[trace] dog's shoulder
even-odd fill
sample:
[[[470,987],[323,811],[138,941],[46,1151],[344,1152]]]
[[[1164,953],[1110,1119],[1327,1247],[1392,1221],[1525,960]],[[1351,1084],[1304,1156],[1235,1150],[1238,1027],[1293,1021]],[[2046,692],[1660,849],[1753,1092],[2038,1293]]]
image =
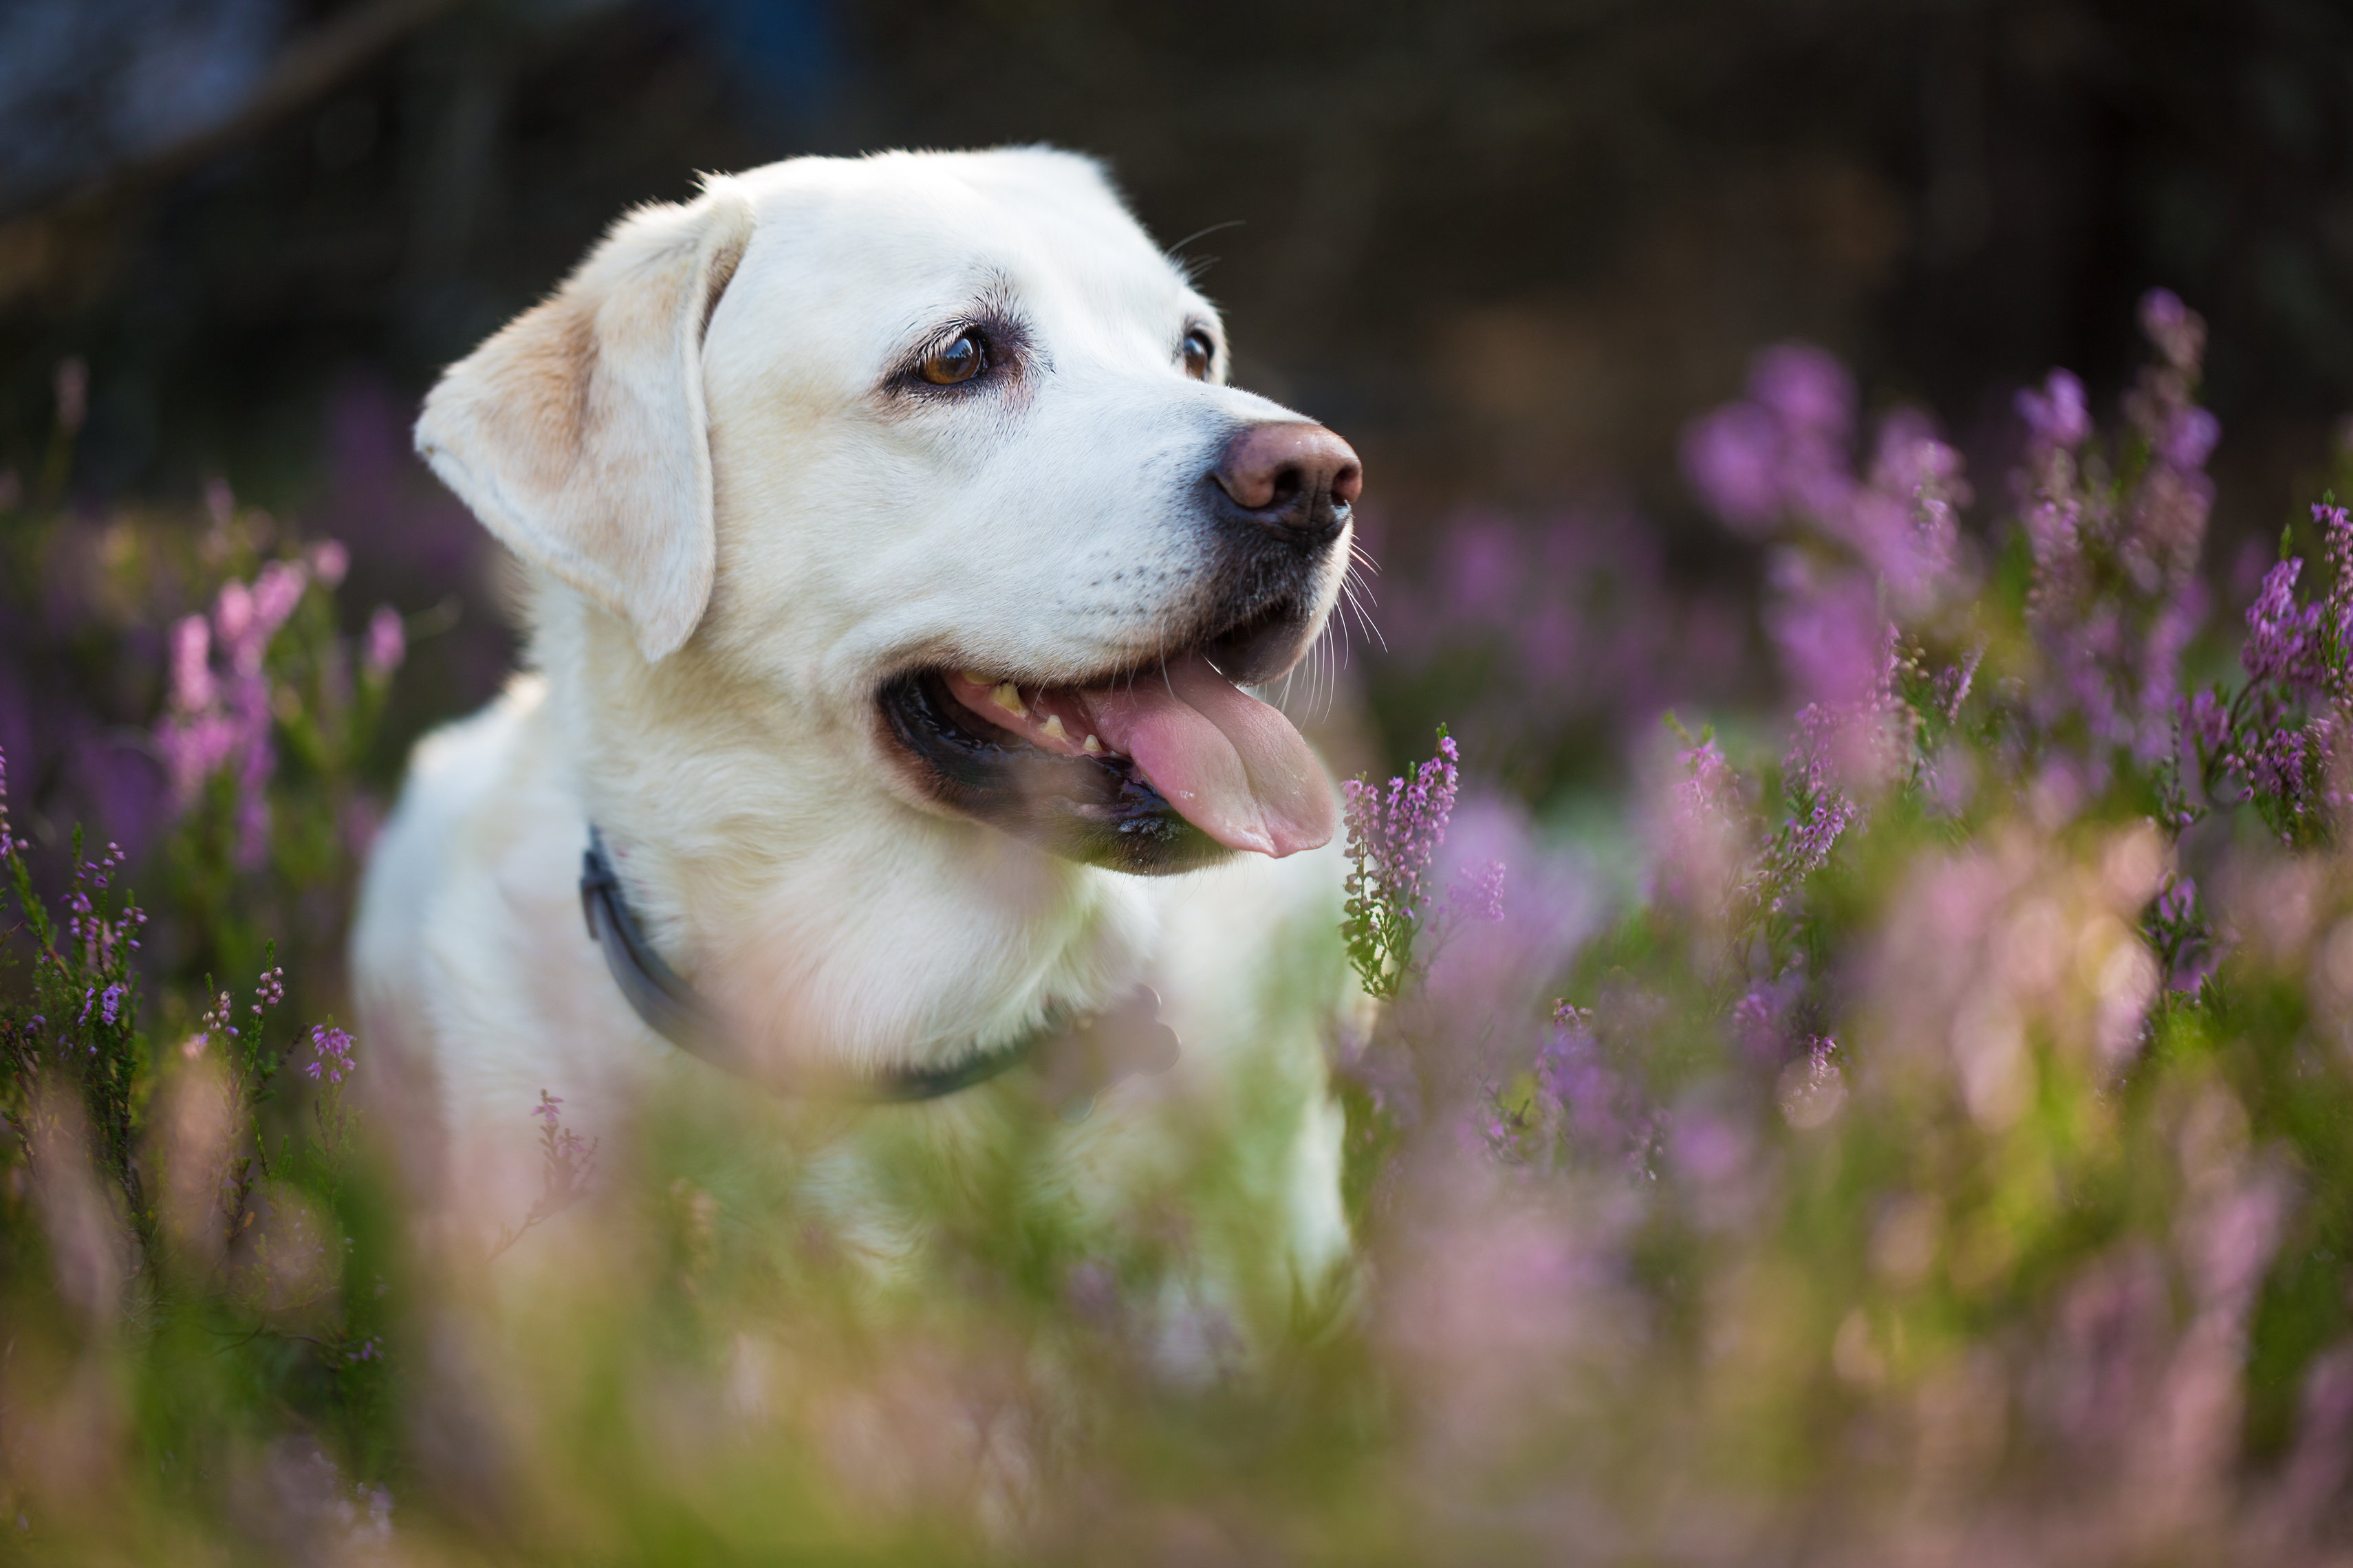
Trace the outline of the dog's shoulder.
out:
[[[571,934],[580,923],[554,906],[573,904],[586,826],[552,722],[543,682],[521,676],[489,708],[430,734],[417,747],[398,803],[374,847],[361,892],[351,948],[362,1009],[398,1047],[440,1057],[444,1041],[507,1042],[544,1032],[535,1018],[454,1018],[546,986],[535,982],[546,966],[521,949],[551,932]]]

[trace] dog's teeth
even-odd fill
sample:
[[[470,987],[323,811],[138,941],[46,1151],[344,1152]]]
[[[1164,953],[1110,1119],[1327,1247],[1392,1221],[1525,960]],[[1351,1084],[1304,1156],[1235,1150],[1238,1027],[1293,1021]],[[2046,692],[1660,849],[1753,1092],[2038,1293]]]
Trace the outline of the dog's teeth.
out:
[[[998,683],[991,691],[991,700],[996,705],[1014,717],[1023,718],[1028,716],[1028,711],[1014,683],[1009,680]]]
[[[1082,750],[1089,754],[1100,754],[1105,750],[1095,735],[1089,733],[1082,742]]]
[[[966,668],[957,671],[958,678],[974,686],[989,687],[995,684],[988,679],[985,674],[977,670]]]
[[[1048,737],[1060,741],[1067,741],[1066,731],[1059,716],[1049,716],[1042,727],[1042,733]]]

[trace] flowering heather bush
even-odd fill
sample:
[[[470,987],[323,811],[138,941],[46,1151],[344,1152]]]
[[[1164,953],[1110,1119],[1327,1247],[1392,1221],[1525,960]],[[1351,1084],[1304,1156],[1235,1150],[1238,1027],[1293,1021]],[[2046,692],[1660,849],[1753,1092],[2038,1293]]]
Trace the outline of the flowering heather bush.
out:
[[[1435,757],[1420,764],[1411,778],[1391,778],[1386,791],[1359,778],[1341,784],[1349,868],[1341,930],[1350,958],[1368,995],[1391,1000],[1416,973],[1415,946],[1426,935],[1433,946],[1453,919],[1500,920],[1503,866],[1493,861],[1467,867],[1441,901],[1437,893],[1433,868],[1460,787],[1458,747],[1441,727]]]
[[[310,538],[213,481],[195,505],[94,507],[70,494],[73,420],[88,398],[87,376],[73,365],[59,372],[58,422],[47,464],[31,484],[0,469],[0,742],[16,761],[18,830],[47,852],[37,865],[64,865],[63,842],[75,820],[97,821],[149,896],[148,959],[157,1004],[172,1010],[206,973],[250,973],[272,936],[284,940],[299,984],[326,979],[338,960],[345,905],[379,807],[385,760],[372,754],[407,638],[403,616],[387,605],[351,629],[338,598],[352,560],[340,540]]]
[[[1646,731],[1670,698],[1726,699],[1739,693],[1731,675],[1745,667],[1746,610],[1721,593],[1678,593],[1670,583],[1661,542],[1641,518],[1624,506],[1586,505],[1541,515],[1522,515],[1484,505],[1463,507],[1446,517],[1419,547],[1383,563],[1370,632],[1355,639],[1382,731],[1402,748],[1441,719],[1478,754],[1482,773],[1538,800],[1564,786],[1615,786],[1628,740]]]
[[[0,1309],[24,1357],[103,1357],[123,1334],[143,1403],[142,1438],[161,1451],[233,1452],[244,1412],[220,1390],[234,1385],[322,1430],[343,1426],[347,1440],[381,1389],[382,1337],[360,1329],[377,1316],[372,1297],[349,1289],[362,1258],[341,1200],[357,1122],[341,1097],[357,1054],[351,1036],[328,1025],[311,1028],[307,1048],[273,1037],[272,1018],[286,998],[282,970],[264,970],[246,1006],[219,992],[184,1040],[160,1043],[142,1026],[138,904],[112,885],[121,859],[112,847],[94,863],[77,860],[60,921],[37,893],[24,839],[8,837],[4,757],[0,758],[0,859],[16,907],[0,961],[22,964],[0,999]],[[42,1444],[63,1428],[117,1426],[132,1414],[117,1392],[23,1376],[21,1361],[1,1388],[0,1453],[14,1507],[74,1467],[75,1453]],[[280,1071],[301,1058],[315,1086],[307,1118],[270,1115]]]
[[[110,853],[86,865],[45,926],[28,879],[0,1039],[15,1053],[0,1215],[11,1354],[0,1363],[0,1515],[55,1556],[627,1560],[1110,1561],[2315,1563],[2342,1560],[2353,1531],[2353,868],[2342,827],[2353,631],[2353,521],[2328,499],[2302,521],[2243,619],[2211,615],[2200,563],[2218,430],[2195,403],[2202,328],[2161,293],[2143,312],[2153,357],[2110,429],[2063,373],[2020,397],[2024,456],[1990,516],[1924,415],[1894,413],[1863,438],[1845,371],[1810,348],[1768,349],[1741,399],[1694,422],[1684,449],[1694,489],[1767,559],[1762,618],[1790,698],[1773,715],[1727,709],[1623,760],[1639,786],[1602,833],[1482,794],[1479,748],[1440,733],[1436,755],[1386,782],[1346,785],[1346,948],[1372,997],[1332,1041],[1361,1273],[1343,1302],[1293,1301],[1291,1337],[1245,1352],[1194,1315],[1211,1376],[1181,1387],[1149,1371],[1163,1302],[1137,1299],[1185,1226],[1082,1240],[1005,1195],[1033,1150],[987,1143],[965,1167],[896,1172],[938,1216],[903,1292],[877,1291],[858,1258],[898,1246],[807,1197],[807,1109],[684,1074],[623,1150],[525,1086],[512,1110],[539,1125],[542,1188],[491,1245],[416,1246],[362,1134],[412,1136],[399,1101],[344,1104],[366,1043],[288,1026],[274,961],[253,996],[161,997]],[[284,874],[292,752],[281,716],[263,815],[249,806],[238,663],[259,622],[214,596],[161,715],[200,783],[186,799],[241,889]],[[1208,1158],[1185,1188],[1187,1225],[1251,1226],[1260,1211]],[[265,644],[264,677],[299,646],[300,607]],[[1518,553],[1504,621],[1540,597]],[[192,1022],[149,1038],[141,1021],[176,1005]],[[232,574],[264,601],[259,559]]]

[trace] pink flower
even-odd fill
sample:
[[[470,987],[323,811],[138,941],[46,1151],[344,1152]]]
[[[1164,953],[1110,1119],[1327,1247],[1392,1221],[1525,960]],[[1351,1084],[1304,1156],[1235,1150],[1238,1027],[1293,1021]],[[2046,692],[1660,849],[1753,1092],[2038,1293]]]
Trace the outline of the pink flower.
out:
[[[388,676],[404,661],[406,649],[403,618],[391,605],[378,605],[372,616],[366,632],[363,655],[364,666],[370,674],[379,677]]]
[[[185,616],[174,625],[170,635],[173,704],[184,713],[195,714],[213,706],[218,691],[209,666],[210,637],[206,621],[201,615]]]
[[[347,548],[339,541],[330,539],[319,542],[310,548],[309,561],[311,571],[323,586],[332,589],[340,585],[348,570],[349,555]]]
[[[254,619],[252,590],[245,583],[233,580],[223,584],[216,596],[213,616],[215,626],[226,650],[242,649],[248,642]]]
[[[296,609],[309,583],[309,568],[301,563],[280,560],[264,563],[253,584],[254,631],[263,647]]]

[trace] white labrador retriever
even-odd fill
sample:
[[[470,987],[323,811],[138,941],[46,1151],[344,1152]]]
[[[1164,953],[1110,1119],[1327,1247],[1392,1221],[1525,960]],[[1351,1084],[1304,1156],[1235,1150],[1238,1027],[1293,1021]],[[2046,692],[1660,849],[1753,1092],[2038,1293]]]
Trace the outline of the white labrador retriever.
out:
[[[532,1199],[534,1103],[551,1090],[569,1124],[617,1142],[640,1096],[666,1074],[733,1075],[766,1095],[884,1102],[849,1115],[823,1185],[843,1233],[884,1263],[922,1246],[923,1222],[858,1175],[860,1131],[951,1147],[983,1120],[1034,1115],[1049,1184],[1100,1225],[1186,1160],[1206,1115],[1255,1129],[1220,1179],[1260,1215],[1202,1273],[1314,1288],[1345,1254],[1337,1114],[1324,1090],[1324,1033],[1343,994],[1334,795],[1322,766],[1288,721],[1240,689],[1283,675],[1312,645],[1342,590],[1359,467],[1332,432],[1228,384],[1219,316],[1140,228],[1092,162],[1048,150],[796,160],[709,181],[698,200],[627,216],[559,289],[446,372],[416,427],[419,452],[531,570],[530,673],[488,710],[426,740],[369,869],[353,948],[365,1026],[427,1075],[448,1186],[482,1225],[517,1218]]]

